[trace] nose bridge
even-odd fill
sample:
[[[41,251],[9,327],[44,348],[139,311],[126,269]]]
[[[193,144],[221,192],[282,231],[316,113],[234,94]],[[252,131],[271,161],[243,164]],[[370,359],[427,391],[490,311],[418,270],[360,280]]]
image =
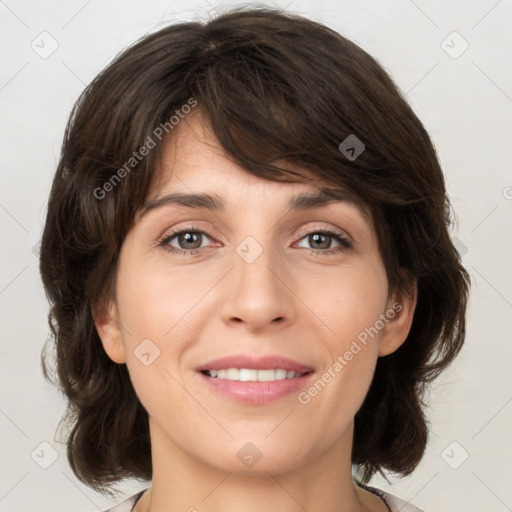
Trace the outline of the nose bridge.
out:
[[[279,284],[276,277],[277,258],[274,253],[270,237],[258,235],[259,240],[252,235],[248,235],[235,247],[233,279],[237,281],[235,284],[238,293],[253,292],[257,294],[253,299],[253,302],[257,302],[258,298],[267,295],[267,300],[272,295],[279,292]]]
[[[293,314],[293,306],[288,289],[282,282],[282,276],[279,276],[281,267],[278,255],[274,253],[270,237],[257,234],[259,240],[254,236],[248,234],[235,248],[233,255],[233,269],[230,273],[227,298],[224,303],[222,312],[225,321],[235,320],[246,322],[250,328],[258,328],[278,319],[282,322],[290,320]]]

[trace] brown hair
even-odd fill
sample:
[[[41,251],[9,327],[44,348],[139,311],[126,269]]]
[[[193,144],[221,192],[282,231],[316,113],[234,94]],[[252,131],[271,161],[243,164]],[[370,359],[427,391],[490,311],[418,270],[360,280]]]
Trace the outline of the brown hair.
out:
[[[411,330],[405,343],[393,354],[379,358],[370,391],[356,416],[352,459],[366,482],[377,471],[388,470],[404,475],[411,473],[424,453],[428,435],[423,399],[425,388],[457,355],[464,341],[469,279],[447,231],[452,220],[442,172],[430,137],[381,65],[360,47],[325,26],[302,17],[267,8],[237,8],[202,24],[195,22],[171,25],[147,36],[120,54],[82,93],[71,114],[51,192],[41,248],[40,271],[51,306],[49,321],[55,344],[58,381],[68,400],[67,420],[71,428],[67,441],[69,462],[78,479],[101,491],[125,477],[152,478],[148,415],[136,396],[125,365],[114,364],[104,352],[94,324],[90,307],[112,296],[119,250],[154,181],[161,143],[134,165],[125,166],[160,125],[172,136],[170,117],[188,103],[195,100],[227,154],[254,175],[275,181],[300,181],[304,177],[270,164],[280,158],[352,192],[371,210],[391,291],[407,293],[413,280],[417,283],[418,299]],[[358,158],[349,158],[337,146],[352,133],[366,146]],[[42,357],[45,376],[50,377],[45,345]]]

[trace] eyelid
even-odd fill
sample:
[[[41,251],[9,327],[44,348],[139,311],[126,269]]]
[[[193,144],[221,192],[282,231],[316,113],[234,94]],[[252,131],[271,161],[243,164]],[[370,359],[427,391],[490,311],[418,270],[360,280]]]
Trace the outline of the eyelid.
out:
[[[300,238],[315,232],[319,232],[334,233],[344,239],[353,246],[353,240],[349,233],[344,230],[335,227],[329,226],[324,226],[314,225],[301,229],[296,236]]]
[[[316,233],[322,233],[338,239],[338,247],[322,250],[303,248],[315,253],[328,255],[334,253],[353,248],[354,243],[350,235],[339,228],[320,226],[316,225],[307,227],[300,230],[294,237],[293,246],[307,236]],[[217,235],[211,235],[207,230],[201,229],[190,222],[188,225],[178,227],[166,232],[163,236],[159,237],[157,244],[158,247],[162,247],[171,252],[183,255],[192,255],[205,250],[209,250],[212,246],[201,247],[194,249],[182,249],[171,246],[169,242],[178,235],[184,232],[195,232],[207,237],[212,241],[221,238]]]
[[[211,239],[215,239],[221,241],[222,237],[215,229],[211,228],[208,230],[200,228],[191,221],[188,224],[174,228],[165,231],[164,234],[158,237],[158,245],[159,245],[166,240],[172,238],[178,234],[189,231],[197,232],[206,236]]]
[[[199,232],[206,235],[210,238],[214,238],[219,239],[224,238],[217,231],[213,229],[213,235],[206,230],[202,229],[191,222],[189,224],[172,229],[169,231],[166,230],[164,234],[159,237],[159,242],[187,230]],[[297,237],[301,238],[314,232],[323,231],[335,233],[344,238],[353,244],[352,237],[347,232],[338,228],[328,227],[315,225],[300,229],[296,236]]]

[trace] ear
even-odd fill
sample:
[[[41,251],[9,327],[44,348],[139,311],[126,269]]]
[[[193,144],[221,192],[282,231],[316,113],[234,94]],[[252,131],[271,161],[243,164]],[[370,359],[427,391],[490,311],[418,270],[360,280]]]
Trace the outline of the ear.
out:
[[[394,295],[388,300],[386,312],[384,314],[387,320],[381,334],[378,353],[379,357],[389,355],[398,349],[405,341],[410,331],[417,302],[417,283],[415,282],[410,285],[409,292],[404,292],[401,296]]]
[[[96,328],[104,349],[110,359],[116,363],[121,364],[125,363],[126,359],[121,330],[121,326],[118,320],[118,313],[115,301],[111,300],[108,305],[93,307],[93,317]]]

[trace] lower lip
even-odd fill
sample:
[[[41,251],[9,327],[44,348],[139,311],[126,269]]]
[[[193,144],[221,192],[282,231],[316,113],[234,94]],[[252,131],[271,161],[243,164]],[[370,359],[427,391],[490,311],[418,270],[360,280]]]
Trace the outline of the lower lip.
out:
[[[312,372],[300,377],[264,382],[257,382],[253,381],[245,382],[210,377],[202,373],[199,373],[200,377],[217,393],[240,403],[253,405],[260,404],[265,404],[280,399],[293,393],[297,393],[310,380],[314,373]]]

